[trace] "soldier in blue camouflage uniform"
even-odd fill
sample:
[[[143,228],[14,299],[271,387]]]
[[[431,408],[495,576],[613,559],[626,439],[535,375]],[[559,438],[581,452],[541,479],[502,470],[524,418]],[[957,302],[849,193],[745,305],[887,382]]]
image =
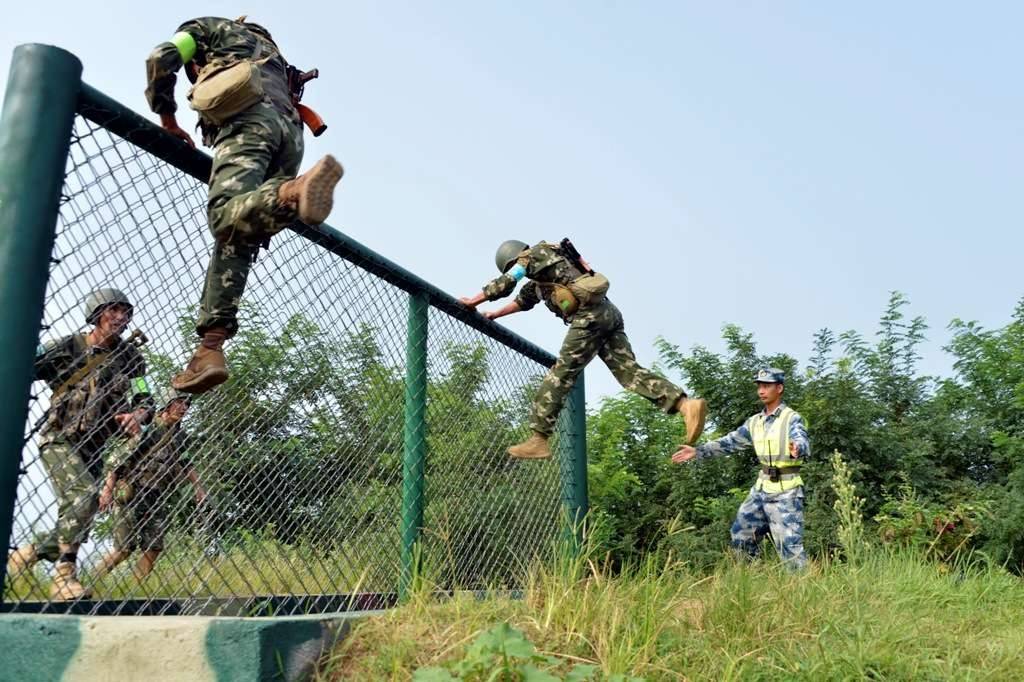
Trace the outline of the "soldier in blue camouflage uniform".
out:
[[[125,341],[121,337],[132,317],[133,308],[126,295],[116,289],[100,289],[90,294],[85,301],[85,319],[95,328],[87,334],[74,334],[40,345],[35,363],[36,378],[45,381],[51,389],[50,404],[41,431],[40,458],[50,478],[58,504],[57,526],[38,542],[20,547],[8,560],[8,573],[13,576],[31,567],[41,558],[57,564],[50,596],[55,600],[75,600],[88,594],[78,580],[76,568],[78,548],[88,537],[97,509],[103,450],[110,439],[117,434],[136,435],[152,416],[152,398],[144,377],[147,365],[135,344]]]
[[[258,102],[218,123],[199,112],[204,142],[215,149],[207,204],[210,229],[215,242],[205,281],[196,329],[202,341],[184,371],[172,379],[173,388],[198,395],[227,380],[228,373],[223,353],[224,341],[236,334],[238,308],[250,269],[261,246],[269,245],[269,238],[297,219],[312,225],[325,221],[333,205],[333,189],[342,176],[342,167],[333,156],[325,156],[309,172],[296,177],[303,154],[303,133],[288,81],[286,62],[268,31],[256,23],[205,16],[185,22],[170,40],[157,46],[147,60],[147,99],[151,110],[160,116],[162,126],[173,135],[193,145],[190,137],[176,122],[174,92],[177,71],[184,65],[190,80],[204,79],[221,67],[247,61],[258,65],[263,95]]]
[[[563,245],[541,242],[533,246],[517,240],[508,240],[498,247],[495,263],[502,275],[486,284],[478,295],[460,298],[463,304],[475,308],[485,301],[494,301],[512,294],[521,278],[529,279],[514,301],[499,310],[483,313],[490,320],[532,308],[541,301],[569,327],[557,361],[545,377],[534,400],[530,420],[531,438],[508,449],[512,457],[523,459],[542,459],[550,457],[549,437],[553,433],[558,415],[578,375],[595,356],[599,356],[624,388],[643,396],[668,413],[680,413],[686,421],[688,442],[693,443],[703,430],[706,408],[704,400],[689,398],[681,388],[638,364],[625,331],[623,318],[618,308],[603,295],[591,296],[578,289],[585,275],[593,272],[585,261],[567,253]]]
[[[695,447],[685,446],[672,456],[674,463],[738,452],[753,447],[762,466],[757,480],[739,509],[731,530],[732,548],[743,556],[756,557],[761,542],[769,533],[785,565],[792,570],[802,570],[808,564],[803,544],[803,515],[804,493],[800,470],[802,463],[810,454],[810,443],[805,425],[801,416],[782,402],[785,378],[783,370],[775,368],[761,369],[755,378],[764,410],[750,418],[736,430],[721,438]]]
[[[151,424],[139,436],[122,441],[113,451],[108,462],[109,471],[100,498],[100,511],[114,509],[114,549],[106,555],[94,576],[97,580],[111,571],[137,550],[142,551],[134,575],[140,581],[150,573],[163,549],[168,521],[170,499],[181,481],[188,479],[194,488],[196,502],[201,505],[206,500],[206,494],[195,470],[185,456],[188,446],[188,436],[180,424],[190,405],[190,395],[173,391]]]

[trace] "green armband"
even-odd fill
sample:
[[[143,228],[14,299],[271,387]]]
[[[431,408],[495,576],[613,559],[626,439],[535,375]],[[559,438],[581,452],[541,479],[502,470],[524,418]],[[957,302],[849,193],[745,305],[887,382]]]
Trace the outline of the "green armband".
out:
[[[143,377],[131,379],[131,397],[134,398],[141,395],[151,395],[151,391],[145,378]]]
[[[168,41],[175,45],[184,64],[188,64],[194,57],[197,47],[195,39],[188,32],[178,32]]]

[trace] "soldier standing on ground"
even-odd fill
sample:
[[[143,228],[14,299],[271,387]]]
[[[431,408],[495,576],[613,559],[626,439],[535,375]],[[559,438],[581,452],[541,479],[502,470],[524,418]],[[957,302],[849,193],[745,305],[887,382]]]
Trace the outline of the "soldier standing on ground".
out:
[[[732,548],[743,556],[755,557],[758,553],[761,541],[769,533],[787,568],[801,570],[808,564],[803,542],[803,483],[800,473],[802,463],[810,453],[810,443],[802,417],[782,402],[785,377],[783,370],[768,367],[759,371],[755,379],[764,409],[751,417],[735,431],[719,439],[696,447],[684,446],[672,456],[672,462],[679,463],[724,454],[731,454],[753,447],[762,466],[757,480],[739,509],[731,530]]]
[[[303,154],[303,133],[288,76],[288,65],[268,31],[257,23],[204,16],[183,23],[169,41],[157,46],[147,60],[147,100],[152,111],[160,116],[162,128],[192,145],[191,137],[177,124],[174,91],[176,73],[183,65],[194,86],[189,99],[199,114],[204,143],[215,148],[207,203],[209,226],[215,241],[203,289],[196,330],[202,341],[184,370],[172,379],[173,388],[195,394],[206,392],[229,378],[222,345],[238,331],[237,312],[251,266],[261,246],[269,245],[269,239],[297,219],[312,225],[323,223],[332,209],[334,188],[344,171],[334,156],[327,155],[305,173],[296,177]]]
[[[688,443],[694,443],[704,429],[706,410],[705,400],[689,398],[681,388],[638,364],[624,329],[623,317],[619,310],[605,295],[608,288],[607,279],[592,270],[567,239],[559,244],[541,242],[533,246],[517,240],[509,240],[500,245],[496,254],[496,265],[502,275],[486,284],[476,296],[460,298],[462,303],[474,309],[485,301],[494,301],[512,294],[520,279],[529,279],[514,301],[497,310],[483,313],[489,320],[531,309],[541,301],[569,327],[556,363],[546,375],[534,400],[529,422],[532,434],[529,439],[508,449],[512,457],[526,459],[550,458],[549,437],[553,433],[558,415],[578,375],[595,356],[599,356],[624,388],[643,396],[668,413],[679,412],[685,418]]]
[[[108,573],[139,549],[142,553],[135,570],[135,578],[140,581],[149,575],[163,549],[168,522],[170,498],[179,482],[186,479],[192,483],[197,504],[202,505],[206,499],[206,493],[195,470],[185,456],[188,446],[188,436],[180,424],[192,401],[188,394],[172,391],[151,424],[137,437],[129,439],[116,448],[108,464],[109,471],[99,501],[100,511],[114,510],[114,549],[106,555],[94,576],[97,580]]]
[[[120,337],[133,317],[133,307],[126,295],[117,289],[105,288],[93,292],[85,299],[85,321],[96,326],[90,332],[74,334],[43,344],[38,350],[35,366],[36,378],[47,382],[51,390],[50,403],[41,432],[40,455],[58,500],[57,527],[37,543],[21,546],[8,560],[8,574],[14,577],[43,558],[56,563],[50,598],[56,600],[72,600],[89,595],[77,578],[77,554],[81,544],[87,540],[97,509],[103,450],[111,437],[119,433],[137,435],[152,416],[152,398],[145,380],[146,364],[136,345]]]

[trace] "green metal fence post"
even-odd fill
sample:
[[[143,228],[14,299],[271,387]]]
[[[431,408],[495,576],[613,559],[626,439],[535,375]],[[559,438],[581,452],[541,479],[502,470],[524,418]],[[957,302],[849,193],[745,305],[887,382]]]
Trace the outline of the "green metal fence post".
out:
[[[0,382],[6,397],[0,404],[0,546],[5,550],[11,535],[26,417],[47,281],[67,157],[81,80],[82,64],[74,55],[54,47],[29,43],[15,48],[0,121],[0,302],[0,349]],[[4,569],[0,569],[0,603],[3,595]]]
[[[574,550],[579,548],[583,540],[583,522],[589,509],[587,470],[586,421],[585,386],[584,373],[580,372],[561,414],[562,424],[560,445],[561,455],[562,496]]]
[[[405,410],[404,421],[404,462],[403,467],[401,572],[399,587],[399,597],[405,600],[415,572],[416,548],[423,523],[425,458],[427,453],[426,432],[427,366],[428,297],[424,292],[410,293],[409,302],[407,342]]]

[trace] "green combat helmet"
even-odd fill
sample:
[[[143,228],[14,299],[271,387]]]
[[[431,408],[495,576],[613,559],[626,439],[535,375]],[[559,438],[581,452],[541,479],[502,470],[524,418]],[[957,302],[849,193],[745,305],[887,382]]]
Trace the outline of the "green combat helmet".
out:
[[[128,306],[130,311],[134,309],[126,294],[119,290],[114,288],[100,288],[90,293],[85,300],[83,310],[88,324],[94,324],[98,321],[101,311],[110,305],[121,304]]]
[[[529,245],[524,242],[517,240],[507,240],[498,247],[495,257],[496,265],[501,273],[506,273],[516,260]]]
[[[178,400],[185,400],[187,405],[191,405],[192,395],[170,387],[162,396],[162,400],[160,406],[160,410],[166,410],[174,402]]]

